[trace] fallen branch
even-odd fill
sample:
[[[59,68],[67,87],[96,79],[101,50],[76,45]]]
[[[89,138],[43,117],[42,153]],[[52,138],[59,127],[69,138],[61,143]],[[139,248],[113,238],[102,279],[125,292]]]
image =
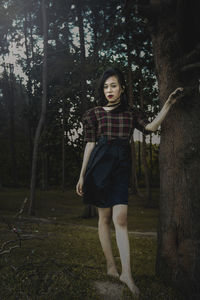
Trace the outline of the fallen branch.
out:
[[[9,220],[8,220],[4,217],[2,217],[4,223],[8,226],[9,232],[11,232],[15,234],[17,238],[3,242],[2,246],[0,248],[0,256],[2,256],[6,254],[10,254],[13,250],[17,248],[21,248],[22,244],[22,241],[33,239],[40,239],[40,240],[44,239],[44,235],[43,237],[30,233],[27,234],[23,234],[22,230],[18,228],[13,224],[11,224]],[[19,211],[14,217],[15,220],[20,219],[28,200],[28,198],[26,197],[23,202],[21,206]],[[9,245],[14,244],[16,245],[11,246]]]
[[[19,241],[19,239],[15,240],[11,240],[4,242],[2,246],[1,247],[0,252],[0,256],[6,254],[10,254],[13,249],[17,248],[21,248],[21,241],[29,240],[33,239],[37,239],[42,240],[44,239],[44,237],[33,235],[21,235],[20,237],[20,244],[18,245],[13,246],[8,249],[5,250],[6,246],[12,243],[17,242]]]
[[[14,216],[14,218],[18,218],[21,217],[21,216],[28,201],[28,198],[26,197],[23,202],[18,213]]]
[[[16,245],[14,246],[9,248],[8,250],[0,251],[0,256],[3,256],[5,254],[10,254],[13,249],[19,248],[22,246],[18,245]]]

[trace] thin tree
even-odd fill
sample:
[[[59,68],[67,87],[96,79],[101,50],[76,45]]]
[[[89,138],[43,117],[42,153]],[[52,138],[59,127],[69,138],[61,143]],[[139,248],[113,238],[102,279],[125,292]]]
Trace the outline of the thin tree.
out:
[[[81,111],[82,113],[86,111],[87,109],[87,101],[86,78],[85,69],[86,63],[85,42],[84,31],[83,22],[82,9],[83,9],[82,5],[82,1],[78,1],[76,0],[76,7],[78,22],[80,41],[80,59],[81,67],[82,67],[80,75],[81,101]],[[95,206],[91,205],[85,205],[84,207],[84,211],[82,217],[87,218],[92,217],[97,215],[97,212]]]
[[[12,160],[11,171],[12,183],[16,188],[17,182],[17,169],[16,150],[16,124],[15,126],[16,121],[15,112],[16,108],[15,99],[14,74],[13,76],[13,65],[9,64],[8,65],[8,69],[5,64],[4,62],[4,70],[3,87],[3,91],[7,108],[9,120],[9,136],[10,148],[11,162]]]
[[[125,41],[127,48],[126,55],[127,53],[128,71],[128,87],[129,103],[132,108],[134,104],[133,94],[132,71],[132,64],[131,53],[132,49],[131,44],[131,37],[130,26],[131,22],[130,7],[131,2],[130,1],[126,1],[126,6],[125,4],[124,11],[126,24]],[[138,194],[138,185],[136,169],[136,158],[135,143],[134,138],[132,135],[131,142],[131,147],[132,165],[131,167],[132,169],[130,189],[131,187],[131,193],[134,194]]]
[[[34,215],[35,213],[35,195],[36,183],[37,165],[38,153],[39,141],[43,125],[44,125],[46,114],[47,91],[47,51],[48,33],[47,22],[46,11],[46,7],[45,0],[42,0],[42,11],[43,25],[44,47],[43,67],[42,70],[42,106],[40,118],[38,124],[35,135],[34,141],[34,145],[32,163],[31,183],[30,192],[30,199],[29,214]]]

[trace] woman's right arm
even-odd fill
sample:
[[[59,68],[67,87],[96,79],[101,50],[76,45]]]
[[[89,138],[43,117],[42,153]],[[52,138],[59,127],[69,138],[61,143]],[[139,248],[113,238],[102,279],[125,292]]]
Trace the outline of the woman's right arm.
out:
[[[79,196],[81,196],[83,195],[82,186],[83,188],[84,177],[86,169],[91,153],[95,146],[95,142],[87,142],[86,146],[85,147],[84,153],[82,166],[78,182],[76,186],[76,191]]]

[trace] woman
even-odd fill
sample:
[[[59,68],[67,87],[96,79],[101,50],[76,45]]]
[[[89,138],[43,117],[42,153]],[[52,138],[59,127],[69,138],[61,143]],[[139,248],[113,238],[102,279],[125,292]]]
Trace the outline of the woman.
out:
[[[117,277],[128,286],[132,293],[138,297],[139,291],[132,277],[130,263],[130,251],[127,227],[128,193],[128,189],[131,172],[131,155],[129,142],[135,128],[145,133],[156,131],[172,105],[176,102],[176,98],[183,88],[177,88],[169,97],[157,117],[150,123],[145,120],[142,112],[128,106],[128,101],[126,85],[123,75],[119,69],[111,68],[105,71],[100,81],[99,90],[99,95],[102,102],[102,106],[98,106],[91,109],[86,112],[83,117],[84,133],[84,139],[86,143],[82,166],[79,179],[76,188],[78,195],[82,196],[84,203],[95,205],[98,209],[99,218],[98,227],[99,237],[106,260],[107,264],[107,274],[113,276]],[[112,219],[115,227],[117,245],[119,250],[122,267],[122,274],[119,276],[115,263],[111,247],[110,230],[110,226]]]

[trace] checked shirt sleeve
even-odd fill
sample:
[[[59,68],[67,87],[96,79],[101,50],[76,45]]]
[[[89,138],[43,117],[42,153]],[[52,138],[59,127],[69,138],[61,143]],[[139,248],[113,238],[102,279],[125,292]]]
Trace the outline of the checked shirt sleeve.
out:
[[[97,121],[95,113],[95,109],[93,108],[85,112],[82,118],[83,125],[84,137],[84,142],[95,142],[97,139]]]
[[[133,116],[134,128],[138,129],[140,131],[144,134],[147,135],[145,134],[150,134],[150,131],[149,131],[145,129],[146,125],[150,122],[147,119],[147,118],[145,114],[142,110],[138,109],[133,109]]]

